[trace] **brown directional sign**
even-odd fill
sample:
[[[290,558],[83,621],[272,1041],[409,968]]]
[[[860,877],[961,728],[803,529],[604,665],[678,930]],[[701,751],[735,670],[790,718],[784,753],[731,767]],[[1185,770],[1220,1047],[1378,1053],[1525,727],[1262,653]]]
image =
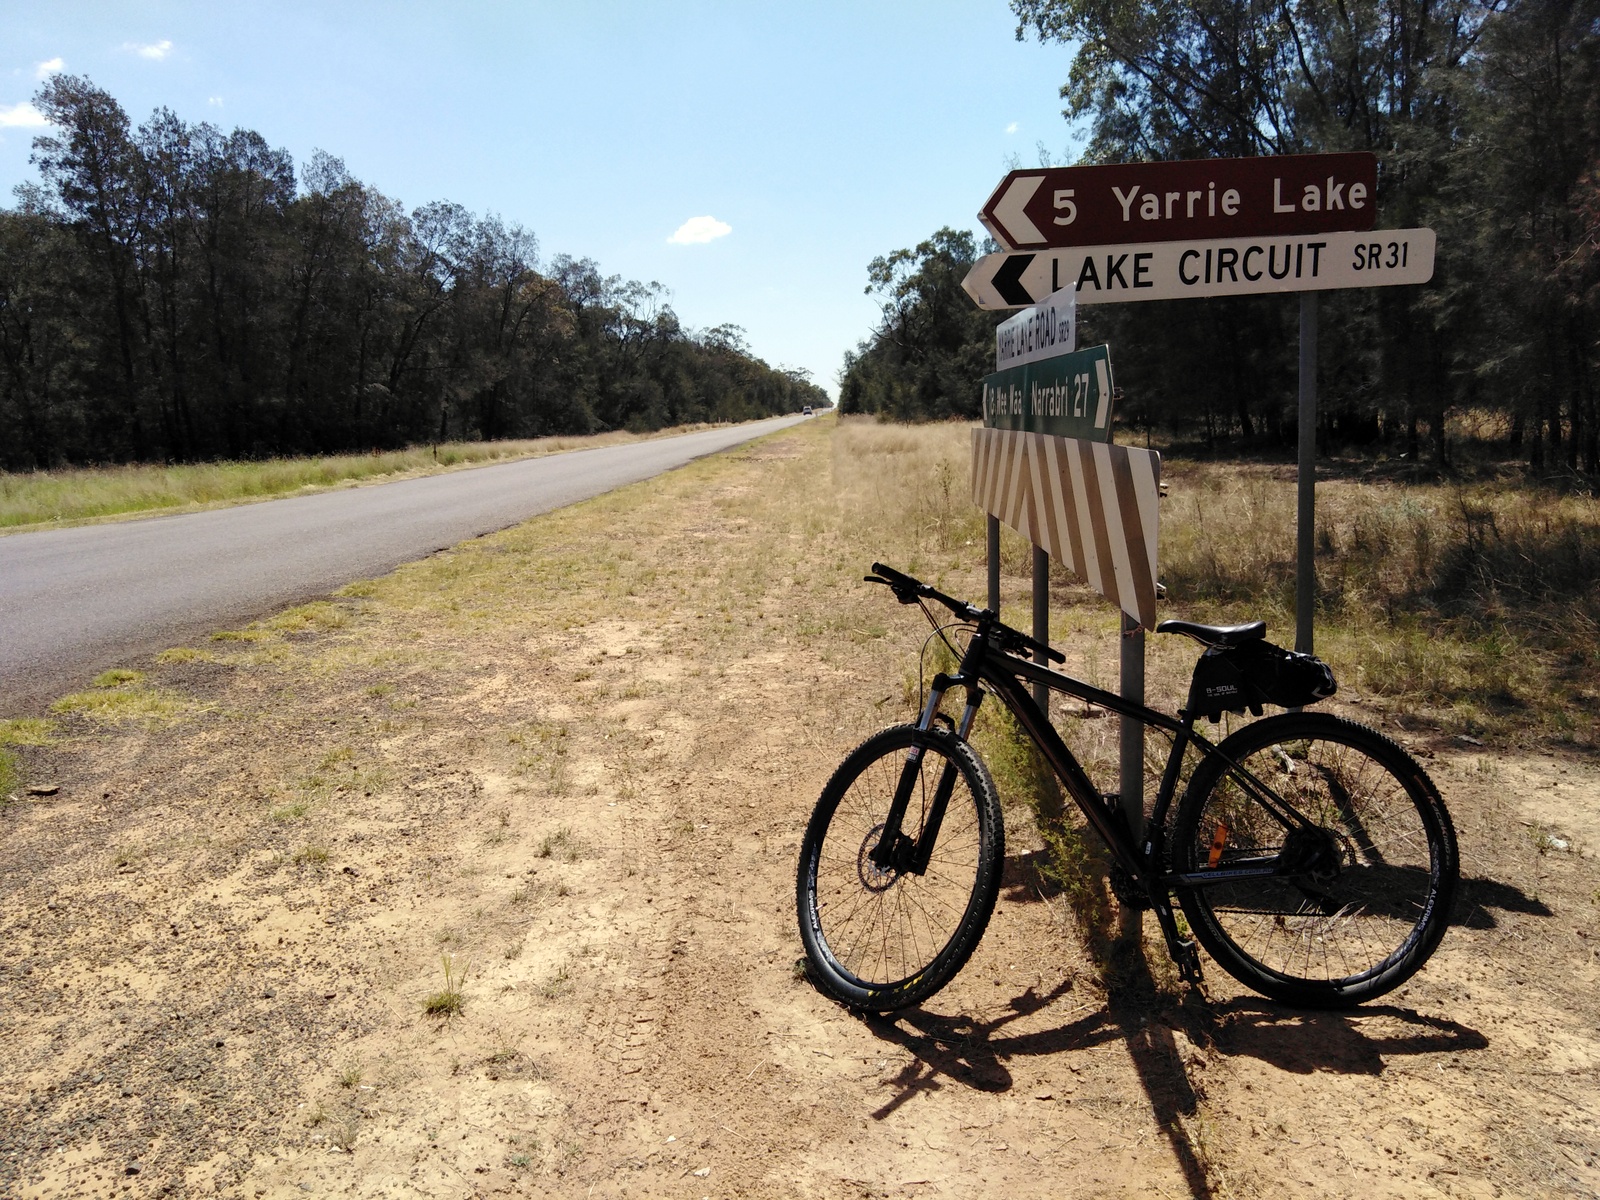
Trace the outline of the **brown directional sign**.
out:
[[[1350,153],[1138,163],[1013,171],[1005,178],[978,215],[987,228],[1006,248],[1025,249],[1308,234],[1371,229],[1376,215],[1376,156],[1364,152]]]

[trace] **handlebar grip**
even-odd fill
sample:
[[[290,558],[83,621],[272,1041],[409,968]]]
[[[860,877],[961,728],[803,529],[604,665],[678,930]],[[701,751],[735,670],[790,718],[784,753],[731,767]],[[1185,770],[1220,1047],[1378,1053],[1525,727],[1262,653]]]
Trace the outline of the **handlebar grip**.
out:
[[[873,574],[865,577],[866,582],[882,583],[890,587],[902,604],[914,603],[919,596],[937,595],[931,587],[912,577],[875,561],[871,568]]]
[[[1059,663],[1065,662],[1065,655],[1049,646],[1026,635],[1020,635],[1022,640],[1028,648],[1037,651],[1042,650],[1047,660]]]

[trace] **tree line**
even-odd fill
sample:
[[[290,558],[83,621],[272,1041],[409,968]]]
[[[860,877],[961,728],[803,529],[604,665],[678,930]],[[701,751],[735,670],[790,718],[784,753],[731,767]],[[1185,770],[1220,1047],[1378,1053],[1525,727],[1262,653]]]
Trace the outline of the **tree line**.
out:
[[[753,355],[737,325],[695,332],[682,326],[661,287],[605,275],[593,260],[562,255],[542,264],[532,232],[442,201],[409,212],[321,151],[300,167],[253,131],[187,123],[163,107],[136,129],[114,97],[82,77],[56,75],[34,99],[54,131],[33,141],[41,182],[19,188],[14,209],[0,209],[0,468],[15,470],[85,462],[186,461],[363,450],[450,439],[495,439],[745,419],[828,402],[803,371],[775,369]]]
[[[1600,472],[1600,0],[1199,0],[1153,5],[1136,0],[1012,0],[1018,35],[1075,46],[1063,95],[1067,119],[1087,123],[1086,163],[1364,150],[1379,157],[1379,227],[1432,226],[1440,237],[1431,284],[1325,293],[1321,296],[1319,438],[1326,448],[1376,443],[1445,466],[1452,457],[1446,434],[1451,413],[1480,412],[1536,468]],[[1109,341],[1123,397],[1122,418],[1206,440],[1293,441],[1298,307],[1292,297],[1259,296],[1087,307],[1080,311],[1081,341]],[[959,280],[987,245],[947,228],[915,247],[873,261],[867,289],[883,303],[879,328],[845,361],[840,408],[904,417],[975,416],[997,316],[960,308]]]

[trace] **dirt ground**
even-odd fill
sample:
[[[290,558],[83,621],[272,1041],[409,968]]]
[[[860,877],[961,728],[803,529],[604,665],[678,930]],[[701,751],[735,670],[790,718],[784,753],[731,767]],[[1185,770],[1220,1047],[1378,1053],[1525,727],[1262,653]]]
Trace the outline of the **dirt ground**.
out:
[[[1178,986],[1159,949],[1110,991],[1087,955],[1074,912],[1032,873],[1026,812],[1008,796],[1008,884],[984,942],[954,985],[898,1019],[859,1019],[822,998],[799,973],[792,883],[800,833],[819,788],[844,752],[876,727],[906,718],[921,619],[857,582],[880,542],[978,593],[924,526],[875,534],[882,502],[824,421],[454,550],[332,599],[136,667],[143,672],[68,703],[16,751],[33,790],[0,810],[0,1196],[919,1197],[1591,1196],[1600,1193],[1600,769],[1576,750],[1483,746],[1382,720],[1426,760],[1456,818],[1466,883],[1455,926],[1426,970],[1399,993],[1350,1014],[1301,1014],[1252,997],[1210,964],[1203,990]],[[1347,695],[1345,713],[1373,720],[1370,707]]]

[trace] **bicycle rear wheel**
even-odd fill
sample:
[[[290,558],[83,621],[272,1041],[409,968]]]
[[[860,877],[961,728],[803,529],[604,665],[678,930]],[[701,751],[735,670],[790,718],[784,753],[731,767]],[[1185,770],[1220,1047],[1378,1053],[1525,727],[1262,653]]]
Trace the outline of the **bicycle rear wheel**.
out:
[[[1198,939],[1224,969],[1252,989],[1291,1005],[1319,1008],[1347,1007],[1391,991],[1417,971],[1436,948],[1447,927],[1458,873],[1457,844],[1448,812],[1424,769],[1398,745],[1371,729],[1326,713],[1289,713],[1254,722],[1229,737],[1197,768],[1176,814],[1168,855],[1175,873],[1205,873],[1277,858],[1286,874],[1174,890]],[[1221,756],[1236,762],[1310,824],[1293,831],[1247,789]]]
[[[815,984],[832,998],[855,1009],[886,1012],[919,1003],[942,988],[965,964],[985,929],[997,898],[1004,852],[1002,820],[994,784],[978,755],[953,733],[936,728],[920,735],[910,725],[887,729],[867,740],[844,760],[824,788],[802,841],[797,882],[797,906],[801,937]],[[952,786],[925,873],[880,868],[868,857],[878,843],[910,750],[920,740],[924,747],[900,832],[914,842],[920,839],[942,780]]]

